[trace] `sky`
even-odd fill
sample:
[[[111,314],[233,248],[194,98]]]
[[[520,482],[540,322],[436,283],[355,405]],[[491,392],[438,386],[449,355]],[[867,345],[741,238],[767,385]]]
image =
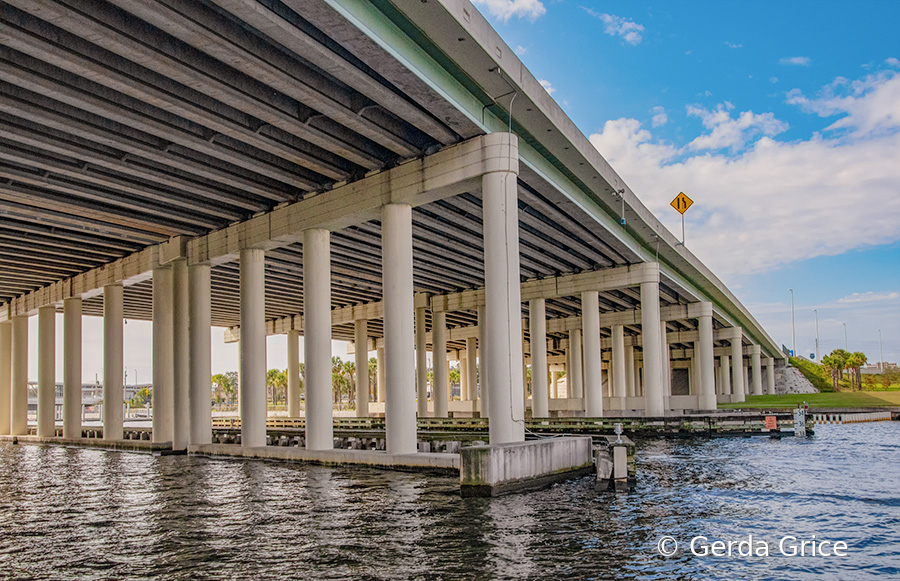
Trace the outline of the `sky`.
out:
[[[816,315],[821,355],[839,347],[864,352],[871,362],[883,360],[900,362],[900,31],[900,1],[820,2],[601,2],[557,0],[476,0],[477,7],[636,194],[673,233],[681,234],[680,216],[668,203],[682,190],[695,202],[686,214],[686,244],[736,295],[777,342],[791,348],[795,334],[797,352],[809,356],[816,347]],[[127,383],[151,380],[150,323],[130,320],[125,329]],[[102,327],[100,318],[84,317],[83,380],[102,379]],[[237,346],[223,344],[223,329],[213,329],[213,373],[236,370]],[[286,368],[285,336],[272,336],[267,344],[269,367]],[[37,378],[37,320],[31,317],[29,379]],[[57,321],[57,379],[62,380],[62,316]],[[333,353],[347,359],[345,342],[334,342]],[[794,327],[791,322],[791,292],[793,288]]]

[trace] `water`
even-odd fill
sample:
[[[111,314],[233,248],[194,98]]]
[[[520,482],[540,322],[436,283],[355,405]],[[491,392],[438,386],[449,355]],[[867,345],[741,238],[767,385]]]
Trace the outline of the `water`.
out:
[[[650,441],[639,446],[637,491],[628,495],[595,492],[592,478],[578,479],[535,493],[491,499],[460,499],[454,478],[363,469],[330,468],[252,461],[145,455],[59,447],[0,444],[0,577],[51,579],[203,579],[479,579],[628,578],[651,579],[852,579],[900,576],[900,423],[819,426],[815,438]],[[683,551],[668,559],[657,554],[657,540],[667,533],[682,543],[701,533],[711,540],[743,540],[749,533],[775,544],[783,535],[846,541],[848,557],[700,557]]]

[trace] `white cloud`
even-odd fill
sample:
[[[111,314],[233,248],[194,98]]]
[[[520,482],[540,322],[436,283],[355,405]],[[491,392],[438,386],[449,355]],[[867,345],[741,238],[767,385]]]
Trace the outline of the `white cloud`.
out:
[[[540,80],[539,81],[540,85],[550,94],[552,95],[556,90],[549,81],[542,79]]]
[[[520,56],[521,56],[527,53],[527,48],[520,45],[517,45],[515,49],[515,53]]]
[[[540,0],[473,0],[475,4],[486,7],[489,13],[501,21],[505,22],[514,16],[521,18],[526,18],[532,21],[546,13],[546,9]]]
[[[611,36],[619,36],[629,44],[636,45],[642,41],[642,34],[645,30],[644,26],[626,18],[605,13],[601,13],[585,7],[581,7],[590,15],[600,19],[605,25],[604,32]]]
[[[769,81],[774,84],[778,82],[778,77],[774,76],[772,77],[770,77]]]
[[[780,60],[780,64],[784,65],[788,65],[809,66],[811,62],[811,58],[804,56],[799,56],[795,57],[785,57]]]
[[[787,93],[787,103],[800,106],[803,111],[817,114],[822,117],[844,115],[825,130],[847,130],[859,136],[871,133],[890,132],[900,126],[900,73],[885,71],[852,82],[844,78],[840,77],[822,89],[817,98],[809,99],[797,88]]]
[[[864,293],[853,293],[837,300],[838,303],[857,303],[883,301],[895,301],[900,299],[900,292],[877,293],[872,291],[869,291]]]
[[[725,103],[712,112],[695,106],[693,110],[712,131],[681,147],[657,139],[635,119],[608,120],[602,131],[589,138],[652,212],[673,232],[680,229],[679,215],[667,205],[675,194],[683,190],[696,202],[687,215],[687,248],[724,279],[764,272],[790,262],[825,255],[837,255],[859,247],[900,241],[900,169],[896,152],[900,150],[900,130],[864,134],[824,136],[818,133],[806,141],[780,141],[772,137],[783,125],[770,113],[758,115],[748,111],[734,115],[731,107]],[[879,102],[862,96],[852,118],[867,120],[886,114]],[[748,145],[739,151],[708,150],[713,146],[726,146],[744,141]],[[873,94],[890,81],[882,78],[872,90]]]
[[[886,59],[885,58],[885,63],[891,66],[896,67],[900,67],[900,62],[897,58],[891,57]]]
[[[731,118],[731,110],[735,107],[727,101],[712,111],[693,105],[687,106],[687,115],[701,118],[703,124],[711,133],[699,136],[688,145],[689,150],[714,150],[728,148],[735,150],[742,148],[748,139],[758,135],[762,135],[771,137],[788,130],[787,124],[775,118],[772,113],[755,114],[751,111],[741,112],[737,119]]]
[[[730,48],[735,49],[741,48],[744,46],[741,44],[737,44],[725,41],[727,42],[723,43]]]
[[[653,114],[652,120],[652,124],[653,128],[665,125],[668,120],[666,112],[664,108],[660,106],[655,106],[651,111]]]

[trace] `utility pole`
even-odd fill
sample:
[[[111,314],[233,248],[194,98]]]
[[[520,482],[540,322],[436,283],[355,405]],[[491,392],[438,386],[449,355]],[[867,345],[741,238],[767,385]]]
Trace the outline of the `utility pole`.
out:
[[[795,329],[794,306],[794,292],[792,288],[788,289],[791,294],[791,309],[792,331],[792,350],[793,356],[797,357],[796,346]]]
[[[820,362],[819,347],[819,337],[818,326],[817,309],[813,309],[815,316],[815,320],[816,338],[815,342],[816,350],[816,358],[817,362]]]

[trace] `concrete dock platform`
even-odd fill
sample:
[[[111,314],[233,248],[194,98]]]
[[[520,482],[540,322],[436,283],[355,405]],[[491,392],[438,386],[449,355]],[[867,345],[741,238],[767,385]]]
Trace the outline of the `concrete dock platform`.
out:
[[[44,444],[73,447],[89,447],[110,450],[149,453],[163,455],[181,454],[185,452],[172,450],[172,442],[153,442],[146,440],[110,440],[87,438],[80,439],[56,437],[42,437],[30,435],[20,435],[16,436],[0,435],[0,442],[6,441],[16,444]]]
[[[458,454],[439,453],[389,454],[383,451],[371,450],[352,450],[340,449],[311,451],[303,448],[270,446],[246,448],[235,444],[210,444],[189,446],[188,451],[189,455],[222,456],[284,460],[327,465],[361,465],[396,470],[436,472],[456,475],[460,469],[460,458]]]
[[[594,470],[592,439],[586,436],[576,437],[558,437],[512,443],[466,447],[461,450],[460,489],[462,497],[487,497],[540,489],[558,481],[590,473]]]

